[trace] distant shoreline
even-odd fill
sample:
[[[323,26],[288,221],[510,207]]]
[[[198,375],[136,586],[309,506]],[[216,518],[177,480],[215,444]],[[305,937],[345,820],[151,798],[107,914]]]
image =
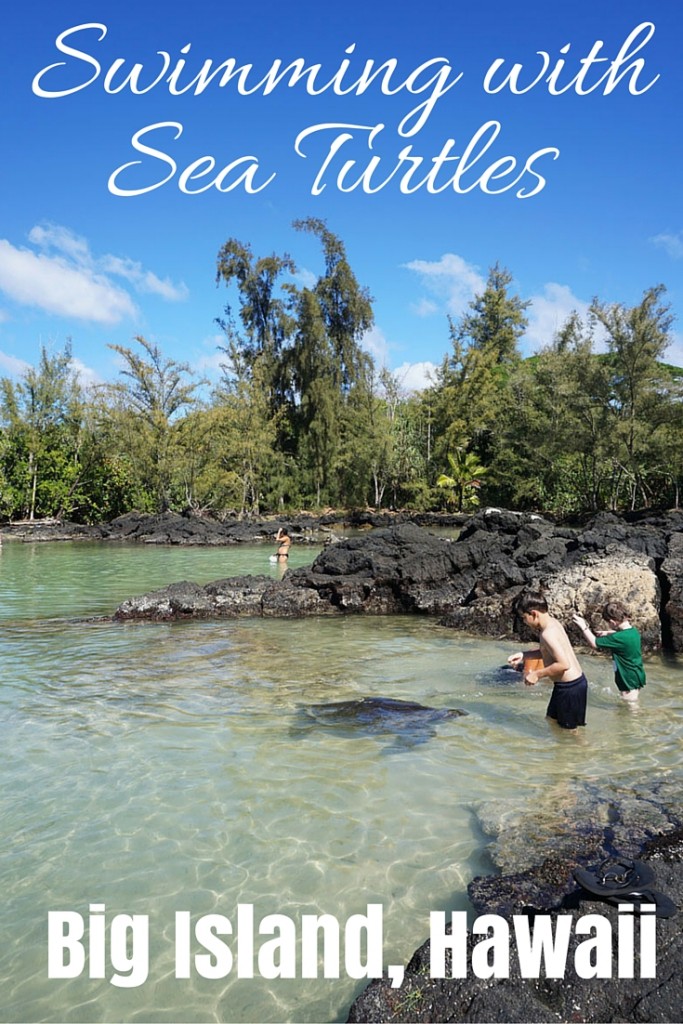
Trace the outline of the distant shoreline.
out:
[[[124,541],[165,544],[224,545],[247,543],[271,542],[280,527],[288,527],[294,543],[325,543],[340,529],[362,530],[411,523],[425,527],[460,529],[472,516],[466,513],[430,512],[374,512],[367,509],[319,513],[302,512],[291,515],[240,518],[236,515],[222,520],[189,514],[168,512],[159,514],[132,512],[120,516],[108,523],[94,524],[80,524],[56,519],[10,522],[0,526],[3,539],[29,541]]]

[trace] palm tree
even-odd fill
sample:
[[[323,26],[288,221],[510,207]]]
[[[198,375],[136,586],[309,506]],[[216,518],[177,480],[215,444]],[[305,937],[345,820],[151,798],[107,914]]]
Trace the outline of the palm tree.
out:
[[[451,469],[451,474],[441,474],[436,482],[437,486],[450,489],[452,493],[449,499],[457,504],[458,511],[462,511],[464,506],[475,506],[479,503],[478,498],[472,491],[480,488],[481,478],[488,472],[475,453],[466,451],[464,447],[458,446],[455,451],[455,456],[448,452],[447,456]]]

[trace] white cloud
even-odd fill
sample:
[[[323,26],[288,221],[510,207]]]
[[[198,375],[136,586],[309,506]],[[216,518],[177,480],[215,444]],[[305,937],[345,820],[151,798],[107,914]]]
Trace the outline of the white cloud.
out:
[[[176,285],[168,279],[162,279],[133,260],[108,254],[100,257],[93,256],[87,241],[65,227],[53,224],[44,224],[32,227],[28,237],[34,249],[16,247],[6,239],[0,239],[0,290],[15,302],[61,316],[110,325],[139,317],[138,308],[128,291],[112,278],[122,278],[139,293],[155,294],[168,301],[187,299],[188,291],[184,284]]]
[[[430,376],[438,369],[432,362],[426,362],[413,363],[405,362],[395,369],[390,370],[391,374],[397,381],[401,389],[405,391],[415,391],[424,389],[431,383]],[[391,345],[381,328],[375,326],[361,339],[361,344],[365,351],[371,355],[377,368],[389,367],[390,359]]]
[[[181,301],[186,299],[190,293],[187,288],[182,282],[179,286],[174,284],[167,278],[162,280],[152,272],[144,269],[141,264],[132,260],[113,256],[106,256],[101,259],[102,269],[108,273],[123,277],[130,282],[139,293],[148,293],[155,294],[168,301]]]
[[[218,377],[223,371],[223,367],[229,362],[229,358],[225,351],[218,348],[219,345],[225,345],[225,334],[217,334],[206,338],[202,342],[202,348],[207,350],[206,354],[200,356],[194,364],[194,368],[200,373],[207,373],[210,375]]]
[[[304,268],[303,269],[299,269],[292,275],[294,279],[305,288],[312,290],[316,285],[318,278],[314,273]]]
[[[49,313],[105,324],[114,324],[127,317],[135,317],[137,310],[129,295],[103,276],[81,267],[71,265],[61,257],[51,257],[34,253],[27,249],[17,249],[6,240],[0,238],[0,289],[9,297],[20,304],[39,308]]]
[[[429,317],[439,312],[439,305],[432,300],[422,297],[418,303],[411,304],[410,308],[411,312],[419,317]]]
[[[683,333],[671,331],[670,334],[672,341],[665,351],[663,357],[664,361],[678,367],[683,367]]]
[[[7,375],[14,378],[21,378],[34,366],[25,360],[4,352],[0,350],[0,369]],[[71,367],[82,387],[87,388],[104,383],[99,374],[76,357],[72,357]]]
[[[650,239],[651,243],[665,250],[672,259],[683,259],[683,231],[676,234],[672,233],[662,233]]]
[[[366,332],[361,341],[362,348],[371,355],[376,364],[380,366],[386,366],[388,359],[390,346],[388,341],[382,330],[374,325],[370,330]]]
[[[4,352],[0,350],[0,368],[13,377],[22,375],[31,368],[29,363],[21,359]]]
[[[86,240],[63,226],[52,224],[44,224],[33,227],[29,233],[29,240],[45,251],[53,249],[67,257],[79,267],[93,271],[122,277],[131,283],[137,292],[157,294],[169,301],[185,300],[188,296],[188,290],[184,284],[175,285],[167,278],[162,280],[153,272],[145,270],[139,262],[108,254],[98,258],[93,256]]]
[[[53,224],[35,225],[30,231],[28,237],[30,242],[44,250],[55,249],[79,264],[85,264],[90,262],[90,251],[86,240],[62,226]]]
[[[524,336],[525,341],[536,351],[552,342],[555,336],[573,313],[577,313],[587,328],[590,303],[576,297],[568,286],[550,282],[545,285],[543,293],[531,296],[531,306],[527,309],[528,326]],[[594,351],[605,351],[607,345],[605,329],[597,322],[593,327]]]
[[[420,315],[430,315],[442,308],[451,315],[461,315],[475,294],[482,292],[485,288],[486,282],[475,266],[467,263],[462,257],[452,253],[446,253],[437,261],[414,260],[402,266],[416,273],[420,278],[423,286],[438,302],[424,298],[413,310]]]
[[[550,344],[558,331],[574,311],[585,321],[590,304],[576,297],[568,286],[555,283],[549,283],[544,286],[543,294],[531,296],[532,305],[526,310],[529,323],[524,336],[536,349]]]
[[[434,363],[425,360],[424,362],[412,363],[405,362],[391,372],[399,382],[402,388],[408,391],[417,391],[422,390],[434,383],[434,376],[438,368]]]
[[[77,358],[73,357],[71,362],[72,368],[82,387],[86,389],[102,384],[103,380],[100,375]]]

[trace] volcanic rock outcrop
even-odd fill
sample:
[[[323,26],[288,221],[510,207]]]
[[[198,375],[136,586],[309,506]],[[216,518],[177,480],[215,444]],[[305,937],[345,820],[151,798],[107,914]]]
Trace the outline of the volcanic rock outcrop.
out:
[[[482,635],[530,637],[514,612],[516,598],[525,587],[543,588],[555,613],[566,619],[576,610],[604,629],[599,612],[606,599],[614,596],[625,602],[643,637],[644,649],[683,650],[683,517],[679,512],[631,525],[613,515],[599,515],[583,529],[560,527],[540,517],[488,509],[473,517],[456,540],[441,538],[411,523],[377,530],[328,546],[309,567],[288,571],[280,581],[267,575],[229,578],[201,586],[187,581],[126,601],[115,611],[116,620],[147,619],[219,618],[246,615],[272,617],[354,614],[425,614],[438,616],[445,625]]]

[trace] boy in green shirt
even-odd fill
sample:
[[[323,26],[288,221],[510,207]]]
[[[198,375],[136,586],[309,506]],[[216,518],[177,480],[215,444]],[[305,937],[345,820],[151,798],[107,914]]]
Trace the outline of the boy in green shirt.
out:
[[[593,649],[607,651],[613,655],[615,675],[615,682],[622,698],[630,702],[637,701],[639,690],[647,684],[642,657],[641,640],[638,630],[629,623],[627,609],[619,602],[613,601],[606,604],[602,613],[603,617],[609,624],[611,629],[594,634],[583,617],[575,614],[572,619],[581,630],[585,639]]]

